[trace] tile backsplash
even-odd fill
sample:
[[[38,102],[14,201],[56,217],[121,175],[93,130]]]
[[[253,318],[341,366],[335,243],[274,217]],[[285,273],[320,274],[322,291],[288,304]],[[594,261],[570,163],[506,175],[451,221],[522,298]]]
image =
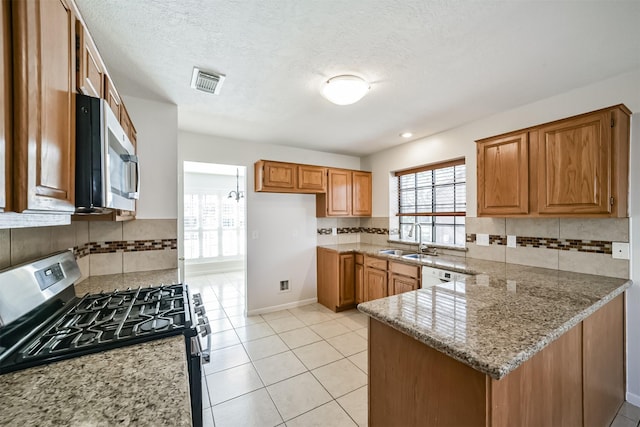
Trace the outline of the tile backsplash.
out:
[[[173,268],[177,268],[177,219],[137,219],[132,221],[122,222],[92,221],[77,221],[65,226],[10,229],[0,230],[0,268],[18,264],[65,249],[73,249],[83,277],[110,274]]]
[[[629,260],[613,259],[612,254],[612,242],[629,242],[629,218],[599,219],[554,218],[484,218],[466,217],[466,257],[607,276],[629,278]],[[330,245],[344,243],[365,243],[390,246],[389,239],[397,239],[397,219],[385,217],[373,218],[318,218],[317,223],[318,230],[317,241],[319,245]],[[477,234],[487,234],[489,238],[489,246],[479,246],[476,240]],[[516,248],[507,247],[507,236],[515,236]],[[332,234],[335,228],[337,234]]]
[[[612,254],[612,242],[629,242],[629,218],[601,219],[552,218],[476,218],[466,217],[466,243],[468,257],[592,274],[625,278],[629,278],[629,260],[613,259]],[[481,246],[477,244],[477,234],[489,234],[489,246]],[[516,236],[516,247],[507,247],[507,236]]]

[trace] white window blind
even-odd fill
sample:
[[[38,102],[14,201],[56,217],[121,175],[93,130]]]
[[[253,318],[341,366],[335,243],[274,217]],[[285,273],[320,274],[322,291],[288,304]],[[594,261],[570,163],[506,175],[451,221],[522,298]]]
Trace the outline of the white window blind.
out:
[[[212,191],[187,194],[184,195],[184,254],[186,259],[194,260],[199,259],[224,258],[239,256],[244,254],[244,228],[245,206],[244,199],[239,200],[229,199],[225,191]]]
[[[409,238],[409,231],[416,222],[422,225],[422,241],[426,243],[436,243],[459,246],[464,246],[465,240],[466,191],[466,167],[463,158],[450,161],[426,166],[409,170],[396,172],[398,187],[398,212],[400,227],[400,240],[418,242],[417,232]]]

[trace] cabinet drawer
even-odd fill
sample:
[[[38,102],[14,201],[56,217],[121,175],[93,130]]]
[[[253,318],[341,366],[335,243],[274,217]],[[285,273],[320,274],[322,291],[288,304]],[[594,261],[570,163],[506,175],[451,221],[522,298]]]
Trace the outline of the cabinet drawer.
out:
[[[414,278],[418,278],[420,273],[420,267],[415,265],[411,265],[392,261],[389,264],[389,271],[392,273],[398,274]]]
[[[382,270],[386,270],[387,268],[387,261],[384,259],[377,258],[373,257],[365,256],[364,261],[365,259],[365,264],[368,268],[369,267]]]
[[[355,263],[358,264],[364,264],[364,256],[365,255],[356,253],[355,256]]]

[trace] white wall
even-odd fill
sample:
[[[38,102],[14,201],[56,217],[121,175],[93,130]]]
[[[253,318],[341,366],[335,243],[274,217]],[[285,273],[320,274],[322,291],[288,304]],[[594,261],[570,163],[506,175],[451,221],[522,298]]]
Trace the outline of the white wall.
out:
[[[316,298],[316,258],[315,254],[317,238],[314,195],[259,193],[254,192],[254,163],[261,159],[360,169],[360,158],[274,145],[258,144],[180,131],[179,136],[178,160],[179,176],[182,176],[183,161],[194,161],[245,166],[247,170],[246,180],[247,226],[247,311],[251,314],[280,307],[285,308],[304,301],[310,302]],[[279,280],[289,280],[291,292],[279,293]],[[179,199],[183,191],[179,187]]]
[[[137,130],[137,152],[140,160],[141,174],[140,199],[138,200],[136,217],[142,219],[177,219],[177,105],[131,97],[125,97],[125,104],[128,112]]]
[[[362,168],[373,171],[373,216],[387,216],[389,212],[389,172],[462,156],[466,157],[467,171],[467,216],[476,217],[476,167],[475,140],[618,104],[623,103],[633,112],[640,113],[640,71],[636,71],[549,98],[495,115],[434,136],[407,143],[391,149],[376,153],[362,159]],[[635,114],[632,119],[630,192],[631,200],[630,214],[632,231],[631,242],[633,253],[631,278],[635,283],[627,295],[627,338],[628,342],[627,365],[627,399],[640,406],[640,195],[637,186],[640,179],[640,114]]]

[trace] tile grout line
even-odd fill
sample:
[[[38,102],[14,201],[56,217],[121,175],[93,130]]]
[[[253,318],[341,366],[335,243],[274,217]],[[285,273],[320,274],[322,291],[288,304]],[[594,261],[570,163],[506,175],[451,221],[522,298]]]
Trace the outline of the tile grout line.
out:
[[[216,302],[221,308],[225,315],[224,320],[230,323],[232,328],[219,331],[217,333],[229,331],[233,329],[235,335],[240,342],[215,349],[221,350],[242,344],[243,351],[248,355],[246,344],[250,342],[269,337],[278,337],[286,346],[287,350],[264,357],[258,359],[254,359],[249,356],[249,362],[227,368],[208,374],[203,373],[209,399],[210,407],[202,410],[210,410],[213,418],[213,407],[260,390],[265,389],[273,405],[283,422],[290,421],[329,403],[334,400],[338,406],[356,425],[358,425],[353,417],[337,400],[368,385],[362,386],[334,398],[324,385],[314,374],[311,369],[306,366],[294,351],[295,350],[324,341],[328,345],[337,352],[341,356],[339,359],[313,368],[315,370],[321,368],[330,364],[345,360],[361,372],[368,376],[369,375],[348,358],[361,353],[367,350],[363,350],[350,355],[346,355],[328,341],[329,339],[358,331],[367,327],[365,326],[354,330],[336,320],[347,316],[340,316],[321,322],[310,324],[305,323],[303,320],[288,310],[286,310],[289,314],[304,325],[298,328],[277,332],[271,325],[268,320],[261,316],[262,321],[254,324],[265,323],[274,333],[274,334],[249,340],[243,342],[235,329],[244,328],[253,324],[239,326],[235,326],[229,319],[229,314],[218,298],[214,290]],[[305,374],[310,373],[312,377],[316,380],[329,396],[331,400],[299,414],[285,421],[281,413],[269,391],[268,387]],[[209,391],[208,386],[207,376],[211,375],[241,366],[250,363],[252,367],[258,375],[261,383],[262,387],[234,397],[213,405]],[[290,351],[301,364],[305,368],[304,372],[292,376],[273,383],[267,386],[256,367],[255,362],[271,357],[286,353]],[[336,321],[343,326],[349,331],[327,338],[319,335],[320,340],[315,342],[296,347],[292,347],[281,338],[279,334],[306,328],[317,334],[310,326],[331,322]],[[210,283],[209,287],[214,288]],[[269,320],[278,320],[278,318]],[[287,317],[286,315],[279,318]]]

